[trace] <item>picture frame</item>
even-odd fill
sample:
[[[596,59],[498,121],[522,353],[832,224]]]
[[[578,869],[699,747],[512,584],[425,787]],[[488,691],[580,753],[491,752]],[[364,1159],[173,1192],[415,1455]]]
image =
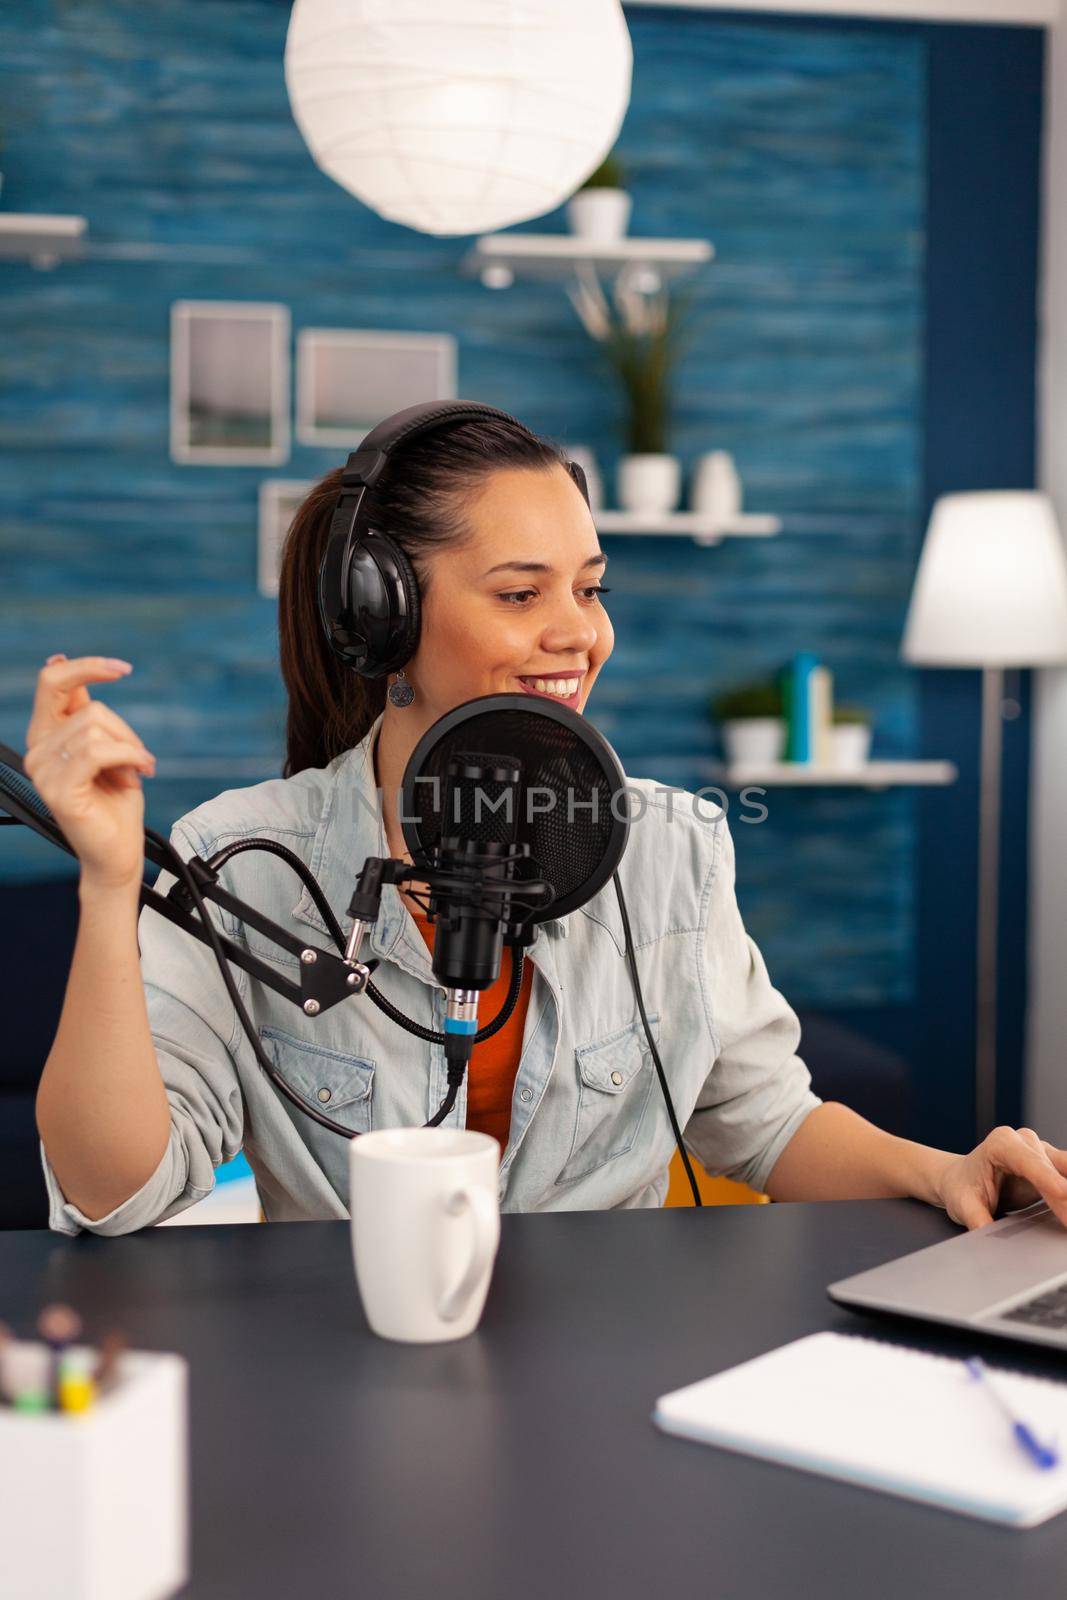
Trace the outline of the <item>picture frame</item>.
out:
[[[258,495],[257,584],[259,594],[266,597],[276,597],[278,593],[281,555],[283,544],[299,505],[313,486],[313,480],[277,479],[265,479],[260,483]]]
[[[355,448],[377,422],[396,411],[423,401],[455,398],[457,378],[457,345],[453,335],[355,329],[305,328],[297,334],[296,437],[300,444]]]
[[[279,464],[288,460],[291,446],[290,409],[290,314],[287,306],[277,303],[203,301],[176,301],[171,308],[170,453],[178,464],[246,465]]]

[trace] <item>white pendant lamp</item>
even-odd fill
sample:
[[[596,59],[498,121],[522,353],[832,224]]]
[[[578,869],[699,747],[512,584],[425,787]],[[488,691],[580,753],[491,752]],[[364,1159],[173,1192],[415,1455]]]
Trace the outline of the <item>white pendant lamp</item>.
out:
[[[383,217],[429,234],[448,235],[492,231],[545,213],[563,202],[600,163],[615,142],[631,94],[632,48],[619,0],[295,0],[285,45],[285,77],[293,116],[319,168]]]

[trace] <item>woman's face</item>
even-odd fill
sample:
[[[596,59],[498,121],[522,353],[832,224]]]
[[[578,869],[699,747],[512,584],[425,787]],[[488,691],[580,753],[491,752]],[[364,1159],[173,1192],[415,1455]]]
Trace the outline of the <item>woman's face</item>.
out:
[[[463,511],[473,536],[430,557],[418,651],[405,671],[428,723],[469,699],[496,693],[539,693],[582,712],[595,679],[614,646],[613,629],[598,592],[605,564],[589,508],[564,467],[546,470],[501,469],[493,474]]]

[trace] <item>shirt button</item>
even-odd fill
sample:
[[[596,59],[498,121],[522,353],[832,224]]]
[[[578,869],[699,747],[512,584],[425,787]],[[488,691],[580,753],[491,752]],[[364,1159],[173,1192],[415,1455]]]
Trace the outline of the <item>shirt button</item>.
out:
[[[611,1080],[614,1085],[618,1086],[622,1084],[623,1080],[621,1073],[617,1071],[613,1071],[611,1074]]]
[[[320,1102],[325,1103],[332,1099],[331,1090],[327,1087],[322,1087],[317,1092],[317,1097]]]
[[[532,1091],[529,1087],[521,1089],[520,1096],[521,1100],[528,1103],[532,1099],[533,1095]]]

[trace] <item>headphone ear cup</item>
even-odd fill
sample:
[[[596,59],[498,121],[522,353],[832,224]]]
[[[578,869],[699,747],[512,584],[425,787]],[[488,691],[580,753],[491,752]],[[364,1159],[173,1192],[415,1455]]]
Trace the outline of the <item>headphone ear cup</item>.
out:
[[[353,614],[350,603],[353,587],[351,571],[349,576],[348,593],[342,593],[342,565],[346,539],[343,532],[333,532],[329,537],[320,567],[318,589],[318,603],[320,619],[331,650],[353,670],[361,671],[366,657],[368,640],[350,626]]]
[[[421,627],[421,598],[417,578],[409,559],[399,545],[386,534],[375,531],[362,543],[372,555],[388,598],[388,625],[380,649],[371,651],[363,670],[366,676],[382,676],[405,665],[416,651]],[[401,602],[397,604],[397,591]]]

